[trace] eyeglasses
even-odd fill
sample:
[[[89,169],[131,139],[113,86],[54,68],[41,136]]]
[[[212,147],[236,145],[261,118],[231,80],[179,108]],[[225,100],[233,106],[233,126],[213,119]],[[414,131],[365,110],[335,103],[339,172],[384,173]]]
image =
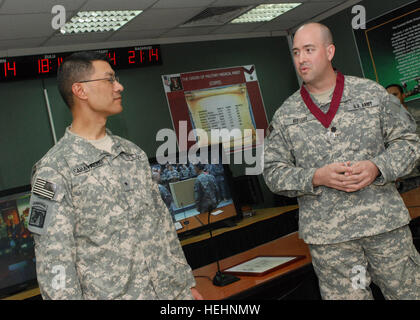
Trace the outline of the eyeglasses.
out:
[[[104,78],[88,80],[76,81],[79,83],[91,82],[95,81],[106,80],[110,82],[112,84],[114,84],[115,80],[116,82],[120,82],[118,76],[113,75],[107,78]]]

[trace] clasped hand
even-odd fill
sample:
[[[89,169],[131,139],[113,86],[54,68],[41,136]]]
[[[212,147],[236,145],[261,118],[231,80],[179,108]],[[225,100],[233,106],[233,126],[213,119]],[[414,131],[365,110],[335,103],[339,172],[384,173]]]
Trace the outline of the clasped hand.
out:
[[[362,161],[351,163],[349,162],[337,163],[333,163],[317,169],[313,177],[313,185],[318,187],[322,185],[339,190],[347,192],[355,192],[371,184],[375,180],[379,173],[378,169],[374,163],[368,160]]]

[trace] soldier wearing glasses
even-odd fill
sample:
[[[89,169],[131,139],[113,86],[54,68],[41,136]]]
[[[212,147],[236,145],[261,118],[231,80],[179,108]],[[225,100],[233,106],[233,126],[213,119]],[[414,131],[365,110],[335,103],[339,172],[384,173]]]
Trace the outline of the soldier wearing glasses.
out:
[[[121,95],[123,88],[104,55],[86,52],[71,55],[60,67],[57,78],[59,90],[74,117],[71,126],[67,128],[64,137],[33,167],[32,184],[31,213],[39,219],[29,219],[29,230],[34,233],[38,283],[44,299],[183,299],[202,298],[194,287],[195,283],[191,270],[185,258],[169,213],[161,198],[156,184],[152,182],[150,168],[146,154],[134,144],[111,133],[106,127],[107,117],[122,112]]]

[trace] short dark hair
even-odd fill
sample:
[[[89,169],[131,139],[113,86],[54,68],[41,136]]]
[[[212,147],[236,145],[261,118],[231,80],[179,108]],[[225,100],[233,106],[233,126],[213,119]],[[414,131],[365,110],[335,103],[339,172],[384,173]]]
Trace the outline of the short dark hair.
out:
[[[385,87],[387,88],[384,89],[387,89],[391,87],[397,87],[401,94],[405,93],[404,92],[404,91],[401,85],[397,84],[391,84]]]
[[[200,163],[196,163],[198,164],[195,164],[195,169],[196,167],[199,171],[203,171],[205,167],[204,164]]]
[[[60,66],[57,73],[57,82],[59,91],[64,101],[70,109],[74,103],[73,99],[72,86],[73,83],[83,80],[93,72],[92,61],[96,61],[99,60],[109,62],[107,55],[102,53],[91,51],[87,51],[85,52],[77,52],[72,54],[66,58]]]

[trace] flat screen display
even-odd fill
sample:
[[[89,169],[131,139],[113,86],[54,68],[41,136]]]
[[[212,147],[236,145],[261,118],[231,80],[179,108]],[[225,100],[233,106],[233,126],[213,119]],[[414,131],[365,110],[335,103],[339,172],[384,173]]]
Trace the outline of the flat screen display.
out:
[[[211,161],[207,158],[197,164],[187,160],[178,153],[167,157],[167,161],[163,162],[159,161],[155,158],[149,159],[151,168],[152,178],[158,185],[162,199],[169,211],[176,228],[179,237],[183,238],[189,235],[198,233],[227,223],[232,222],[241,217],[241,212],[236,200],[237,196],[232,187],[232,178],[228,163],[224,164],[220,161]]]
[[[29,203],[31,194],[29,186],[6,190],[0,192],[0,297],[8,296],[21,291],[27,288],[35,287],[37,285],[36,278],[35,257],[34,250],[34,242],[32,234],[28,230]]]

